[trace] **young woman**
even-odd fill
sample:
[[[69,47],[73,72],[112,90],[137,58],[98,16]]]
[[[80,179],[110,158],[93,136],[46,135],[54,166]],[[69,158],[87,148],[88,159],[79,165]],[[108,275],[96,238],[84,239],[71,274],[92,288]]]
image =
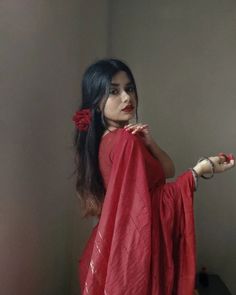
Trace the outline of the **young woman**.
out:
[[[234,166],[234,160],[232,155],[221,155],[201,159],[193,168],[186,171],[173,182],[166,183],[166,178],[174,176],[174,165],[170,157],[154,142],[147,124],[137,123],[130,124],[130,120],[137,116],[138,96],[134,78],[129,68],[121,61],[115,59],[99,60],[87,69],[84,75],[82,83],[82,103],[80,108],[73,117],[76,127],[76,131],[74,144],[76,149],[77,181],[76,189],[83,205],[85,215],[97,216],[99,220],[93,231],[80,260],[79,269],[81,290],[82,294],[131,295],[192,295],[194,291],[195,275],[195,243],[193,209],[193,193],[196,187],[199,176],[211,178],[213,174],[227,170]]]

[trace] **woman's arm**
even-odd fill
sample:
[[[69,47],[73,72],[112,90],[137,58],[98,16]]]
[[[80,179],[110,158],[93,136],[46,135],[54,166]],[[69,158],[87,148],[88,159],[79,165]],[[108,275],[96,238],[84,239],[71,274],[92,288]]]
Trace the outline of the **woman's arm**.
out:
[[[166,178],[169,178],[174,177],[175,173],[175,169],[174,164],[172,160],[166,152],[164,151],[159,147],[151,136],[148,125],[139,123],[140,124],[130,124],[126,126],[125,127],[126,130],[131,132],[132,130],[132,134],[139,133],[143,139],[145,144],[153,156],[154,157],[158,159],[162,165],[165,175]]]
[[[228,160],[224,157],[226,156],[215,156],[207,158],[206,159],[198,163],[193,167],[194,171],[199,175],[197,176],[201,176],[205,174],[212,173],[221,173],[228,170],[233,167],[234,167],[235,163],[233,156]]]
[[[152,138],[150,138],[150,141],[148,145],[147,143],[147,146],[149,150],[155,158],[156,158],[161,162],[166,178],[169,178],[174,177],[175,173],[175,169],[174,164],[172,160],[166,152],[160,148]]]

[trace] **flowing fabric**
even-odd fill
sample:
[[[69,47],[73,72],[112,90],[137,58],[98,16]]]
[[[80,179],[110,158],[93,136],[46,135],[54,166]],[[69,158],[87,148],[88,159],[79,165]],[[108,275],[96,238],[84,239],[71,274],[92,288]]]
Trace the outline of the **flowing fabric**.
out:
[[[195,244],[193,202],[194,180],[191,171],[184,172],[175,182],[165,183],[164,173],[160,162],[152,156],[145,146],[142,138],[138,135],[133,135],[122,128],[103,136],[100,144],[99,155],[100,168],[103,176],[106,193],[100,218],[98,223],[93,230],[79,263],[80,286],[82,294],[101,295],[193,295],[195,280]]]

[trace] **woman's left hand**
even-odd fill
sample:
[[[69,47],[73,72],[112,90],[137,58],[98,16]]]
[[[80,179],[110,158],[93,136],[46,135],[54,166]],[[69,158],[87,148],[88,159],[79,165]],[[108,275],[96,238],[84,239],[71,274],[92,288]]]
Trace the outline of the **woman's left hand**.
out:
[[[145,124],[140,123],[136,124],[129,124],[125,126],[124,125],[124,129],[133,134],[137,134],[138,133],[144,141],[144,142],[147,146],[151,145],[152,141],[152,138],[150,134],[150,130],[148,124]]]
[[[235,162],[234,157],[231,153],[228,157],[226,154],[226,157],[221,155],[219,156],[213,156],[205,159],[197,163],[193,169],[196,171],[199,176],[201,176],[206,173],[221,173],[226,171],[234,167],[235,166]],[[211,163],[212,161],[212,165]]]

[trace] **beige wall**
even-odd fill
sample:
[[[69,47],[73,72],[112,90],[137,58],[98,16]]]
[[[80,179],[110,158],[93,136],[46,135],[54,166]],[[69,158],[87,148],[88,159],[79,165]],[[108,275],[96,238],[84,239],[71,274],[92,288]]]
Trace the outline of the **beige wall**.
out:
[[[177,174],[192,166],[200,155],[210,155],[223,151],[236,153],[236,130],[235,126],[236,110],[236,85],[235,81],[236,73],[236,41],[235,37],[236,19],[236,1],[215,1],[211,0],[191,1],[184,0],[176,1],[112,1],[112,28],[110,32],[110,47],[112,55],[126,60],[134,71],[137,81],[141,103],[140,111],[142,120],[150,124],[154,135],[158,143],[169,152],[176,164]],[[236,216],[235,212],[236,204],[235,170],[222,175],[216,175],[214,179],[210,181],[201,180],[195,201],[196,215],[198,258],[198,266],[205,265],[209,271],[220,275],[234,294],[236,294],[236,283],[235,279],[236,269]]]
[[[78,203],[75,197],[74,180],[69,177],[73,171],[73,158],[72,147],[73,125],[71,119],[79,100],[79,83],[84,67],[97,57],[103,57],[106,53],[107,39],[106,22],[107,8],[106,1],[69,1],[26,1],[6,1],[0,3],[1,36],[0,49],[1,67],[0,132],[1,136],[0,155],[0,181],[0,293],[6,295],[54,295],[77,294],[75,267],[77,256],[81,251],[90,227],[79,221],[78,214]]]

